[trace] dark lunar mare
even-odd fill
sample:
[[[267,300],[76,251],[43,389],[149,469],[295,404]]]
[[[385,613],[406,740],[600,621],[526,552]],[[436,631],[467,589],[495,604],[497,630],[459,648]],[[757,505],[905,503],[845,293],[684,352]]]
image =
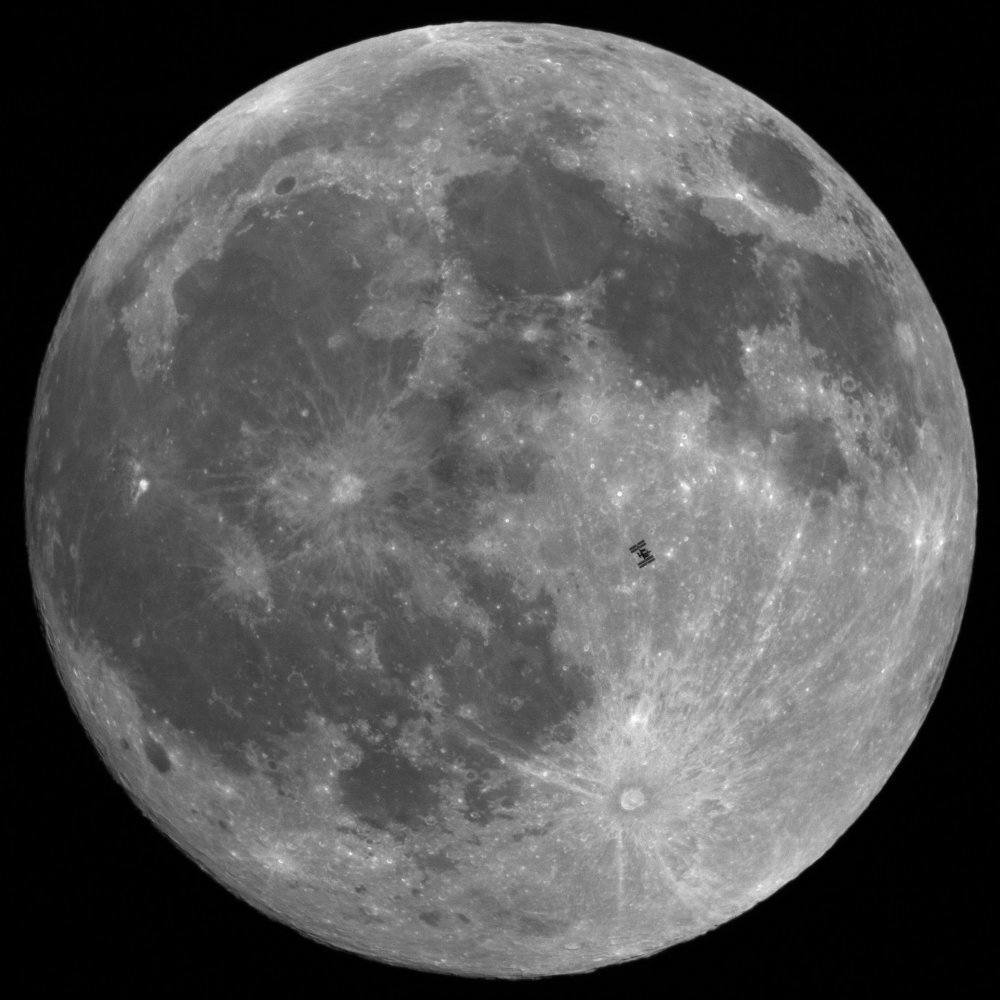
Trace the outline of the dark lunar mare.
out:
[[[735,130],[729,144],[728,157],[730,164],[748,179],[765,198],[773,204],[810,216],[822,203],[822,191],[804,154],[775,132],[746,126]]]
[[[552,645],[553,605],[544,595],[528,603],[515,595],[511,581],[468,564],[452,565],[470,604],[488,610],[495,636],[488,641],[466,628],[425,615],[414,618],[398,601],[408,570],[385,556],[385,582],[366,595],[331,592],[330,601],[318,600],[319,582],[344,571],[318,554],[294,573],[269,572],[272,611],[251,626],[211,600],[219,560],[234,527],[251,539],[269,568],[282,567],[294,553],[277,517],[259,504],[259,485],[271,461],[291,450],[306,453],[379,412],[396,410],[431,480],[419,496],[403,482],[387,499],[388,515],[425,545],[453,543],[467,536],[476,499],[483,490],[529,491],[543,457],[528,447],[504,455],[495,466],[484,465],[464,443],[457,427],[482,395],[558,384],[552,351],[503,336],[469,348],[461,383],[440,400],[402,395],[419,358],[419,345],[410,337],[374,342],[356,330],[387,232],[427,241],[423,227],[408,231],[390,211],[329,188],[289,195],[281,209],[252,209],[216,258],[198,261],[178,278],[172,291],[181,322],[169,372],[142,385],[132,376],[122,328],[92,340],[106,345],[83,384],[106,387],[100,399],[59,396],[64,408],[49,415],[55,441],[71,431],[89,447],[62,465],[58,492],[77,501],[61,511],[60,538],[76,537],[76,562],[61,562],[62,579],[88,580],[72,597],[73,614],[123,669],[149,717],[166,719],[232,768],[248,772],[262,753],[279,773],[283,736],[303,730],[311,714],[350,726],[365,721],[353,736],[363,757],[342,776],[341,789],[347,805],[372,826],[419,825],[434,811],[439,769],[415,764],[393,745],[403,726],[421,717],[408,682],[426,668],[444,668],[446,707],[478,706],[477,738],[498,739],[503,751],[530,755],[546,738],[568,739],[571,715],[592,696],[587,678],[561,661]],[[474,776],[468,781],[469,812],[483,818],[512,792],[490,786],[497,759],[469,746],[456,752]],[[348,636],[372,627],[386,676],[355,666],[347,650]],[[157,771],[167,773],[166,756],[151,743],[146,752]],[[431,501],[437,516],[416,522],[413,511]],[[128,500],[138,476],[148,477],[148,492]],[[344,335],[333,352],[326,344],[332,329]],[[460,747],[466,743],[458,731],[447,738]],[[68,484],[92,483],[89,493]],[[468,654],[455,656],[462,639]]]
[[[582,676],[567,687],[546,633],[520,636],[506,611],[491,649],[452,623],[409,623],[387,590],[344,606],[333,635],[309,590],[331,567],[269,577],[274,613],[251,628],[207,599],[225,534],[218,517],[247,531],[269,566],[280,566],[290,553],[273,515],[255,502],[267,461],[288,448],[306,451],[366,416],[398,406],[427,462],[436,517],[413,521],[412,511],[429,500],[402,487],[391,495],[389,515],[430,543],[464,537],[477,496],[488,490],[529,491],[544,457],[527,449],[492,468],[471,456],[457,428],[481,394],[555,391],[567,375],[556,341],[529,345],[501,322],[483,323],[493,338],[472,341],[461,364],[461,381],[439,402],[400,402],[421,350],[412,337],[373,342],[356,329],[389,234],[431,253],[466,259],[497,319],[525,296],[554,296],[604,280],[598,318],[632,370],[663,393],[707,385],[719,400],[718,412],[781,446],[790,485],[805,492],[835,493],[848,474],[829,426],[805,417],[784,426],[754,426],[737,332],[798,319],[803,337],[824,351],[823,364],[870,391],[892,390],[902,403],[893,442],[905,457],[914,445],[913,392],[892,340],[894,307],[861,264],[837,265],[759,236],[722,234],[703,214],[700,201],[663,191],[667,236],[636,236],[598,182],[557,168],[532,144],[514,169],[459,177],[447,189],[451,242],[438,248],[423,220],[406,205],[385,205],[329,187],[298,192],[292,184],[279,206],[252,207],[216,259],[199,260],[177,279],[172,292],[181,321],[170,373],[140,386],[132,376],[122,328],[67,338],[72,351],[102,344],[74,389],[57,393],[48,420],[53,440],[76,441],[48,486],[63,496],[54,579],[89,580],[71,597],[74,615],[127,671],[146,711],[169,720],[233,767],[246,768],[249,745],[277,755],[282,735],[301,729],[310,712],[346,722],[348,714],[408,720],[406,686],[362,682],[347,663],[345,634],[376,624],[380,655],[404,648],[405,658],[389,659],[390,673],[449,662],[461,639],[472,640],[479,667],[452,664],[449,696],[479,703],[488,729],[528,751],[586,704],[589,692]],[[418,767],[379,743],[345,779],[347,798],[369,822],[411,821],[433,809],[436,771],[418,776]],[[459,574],[474,605],[516,608],[514,594],[465,566]],[[154,487],[128,510],[126,500],[136,464],[148,463]],[[141,287],[130,271],[108,296],[109,307],[127,304]],[[387,558],[386,571],[397,584],[407,573]],[[390,789],[409,789],[394,812]],[[431,303],[438,290],[431,282],[423,292]],[[64,541],[75,538],[75,565]],[[330,351],[331,331],[344,342]]]

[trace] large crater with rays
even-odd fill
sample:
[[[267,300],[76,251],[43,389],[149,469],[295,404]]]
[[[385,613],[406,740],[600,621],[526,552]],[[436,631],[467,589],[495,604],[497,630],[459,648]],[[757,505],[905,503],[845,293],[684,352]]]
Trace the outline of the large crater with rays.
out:
[[[394,963],[470,975],[535,976],[577,971],[648,954],[701,933],[752,907],[824,853],[881,788],[915,734],[939,686],[963,610],[972,556],[977,483],[966,400],[946,332],[919,276],[883,217],[841,168],[776,110],[706,70],[637,41],[557,26],[476,23],[413,30],[356,44],[299,66],[234,102],[183,142],[131,197],[88,259],[61,315],[40,379],[27,463],[27,524],[34,583],[57,666],[82,720],[113,772],[164,832],[237,894],[317,940]]]

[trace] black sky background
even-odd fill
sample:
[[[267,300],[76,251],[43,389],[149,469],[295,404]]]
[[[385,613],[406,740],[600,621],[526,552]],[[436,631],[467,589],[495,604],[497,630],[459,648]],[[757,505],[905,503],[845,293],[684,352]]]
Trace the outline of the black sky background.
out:
[[[13,675],[7,686],[7,914],[15,920],[5,978],[17,996],[82,990],[109,995],[355,994],[424,989],[438,994],[631,995],[638,989],[703,996],[872,996],[928,989],[975,996],[996,978],[988,951],[993,943],[996,827],[986,819],[997,793],[994,753],[996,647],[987,599],[996,540],[992,434],[996,321],[997,161],[987,153],[999,123],[988,69],[986,5],[943,6],[933,18],[866,5],[618,6],[609,11],[545,4],[425,6],[399,17],[355,7],[278,3],[269,5],[75,5],[72,10],[25,6],[5,18],[8,54],[5,242],[14,259],[8,263],[6,338],[13,369],[5,376],[3,436],[8,450],[9,570]],[[972,407],[980,476],[980,519],[977,565],[962,635],[936,702],[910,750],[880,795],[824,858],[760,906],[708,935],[651,958],[583,976],[513,985],[438,977],[383,965],[321,947],[262,916],[218,886],[153,828],[106,772],[74,716],[52,668],[34,610],[24,552],[21,482],[29,416],[43,351],[78,270],[116,211],[165,154],[221,107],[277,73],[343,44],[407,27],[469,19],[548,21],[581,25],[635,37],[683,55],[751,90],[800,126],[847,170],[887,216],[923,277],[951,335]]]

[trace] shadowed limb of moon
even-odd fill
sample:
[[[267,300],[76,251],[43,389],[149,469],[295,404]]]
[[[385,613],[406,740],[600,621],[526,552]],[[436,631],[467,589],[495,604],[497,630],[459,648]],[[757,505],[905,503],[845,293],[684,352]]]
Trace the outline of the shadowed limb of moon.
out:
[[[966,399],[945,330],[923,284],[885,219],[843,171],[800,130],[752,95],[688,61],[625,38],[555,26],[477,23],[424,28],[366,41],[301,65],[233,102],[179,146],[127,202],[86,262],[59,320],[39,383],[25,475],[33,583],[57,667],[84,725],[119,779],[160,827],[235,893],[315,939],[394,963],[470,975],[535,976],[578,971],[651,953],[709,930],[762,900],[824,853],[876,794],[912,740],[939,686],[962,614],[973,552],[977,484]]]

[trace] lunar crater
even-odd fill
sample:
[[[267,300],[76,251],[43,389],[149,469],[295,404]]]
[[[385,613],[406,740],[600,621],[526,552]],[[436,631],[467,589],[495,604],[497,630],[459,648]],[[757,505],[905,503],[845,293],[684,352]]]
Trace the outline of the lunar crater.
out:
[[[647,804],[647,796],[645,790],[638,786],[632,785],[628,785],[621,790],[618,799],[618,805],[621,810],[631,813],[643,809]]]

